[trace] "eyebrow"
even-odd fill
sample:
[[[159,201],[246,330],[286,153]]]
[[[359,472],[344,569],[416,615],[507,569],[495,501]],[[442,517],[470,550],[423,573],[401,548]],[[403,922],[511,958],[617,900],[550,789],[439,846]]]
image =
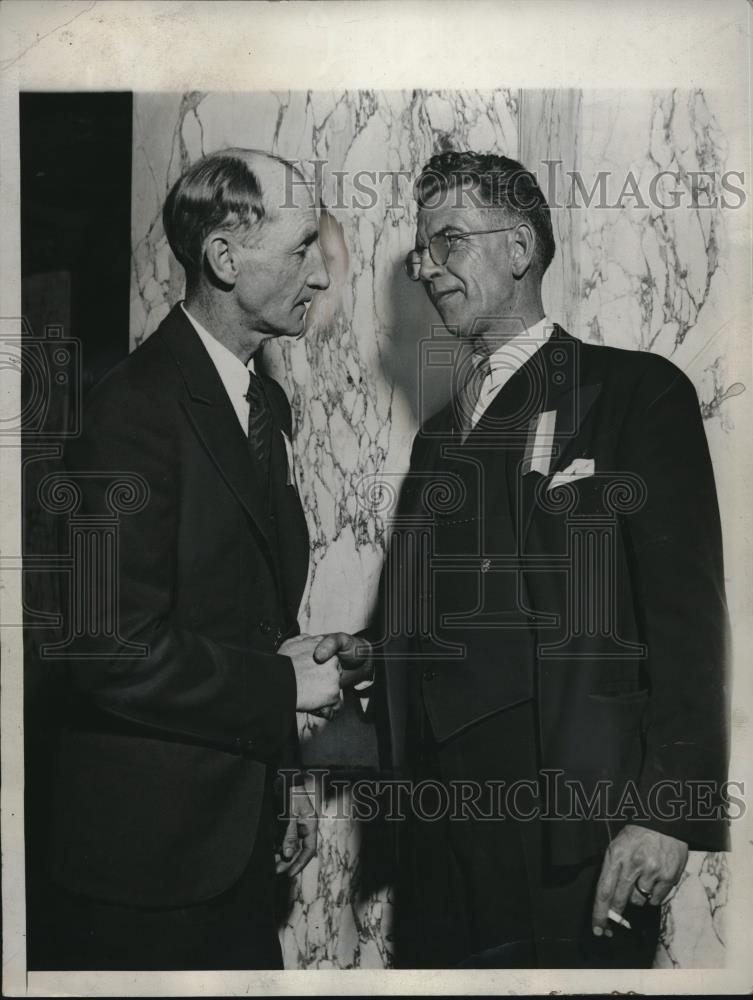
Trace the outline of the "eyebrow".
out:
[[[452,232],[462,233],[466,231],[459,227],[450,223],[448,223],[438,229],[433,235],[440,235]]]
[[[301,238],[298,239],[294,245],[294,249],[302,245],[309,246],[315,242],[320,237],[319,228],[305,230]]]
[[[432,235],[429,239],[431,240],[436,236],[448,233],[453,230],[459,233],[465,232],[454,225],[448,223],[443,226],[434,233]],[[420,246],[416,241],[416,249],[425,249],[425,246]]]

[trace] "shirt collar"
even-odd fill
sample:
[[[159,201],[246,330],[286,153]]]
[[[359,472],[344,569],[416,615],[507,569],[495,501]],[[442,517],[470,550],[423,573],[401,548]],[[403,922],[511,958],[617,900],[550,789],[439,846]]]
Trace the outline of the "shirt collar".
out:
[[[520,369],[550,338],[554,326],[548,317],[544,316],[540,321],[504,342],[501,346],[488,357],[488,363],[490,388],[494,388],[497,384],[506,382],[514,372]],[[480,357],[474,353],[474,360],[482,361]]]
[[[255,373],[254,359],[252,357],[246,365],[199,322],[186,308],[185,302],[181,302],[181,307],[202,341],[217,369],[223,382],[227,385],[228,381],[234,383],[242,378],[245,392],[248,384],[248,372]]]

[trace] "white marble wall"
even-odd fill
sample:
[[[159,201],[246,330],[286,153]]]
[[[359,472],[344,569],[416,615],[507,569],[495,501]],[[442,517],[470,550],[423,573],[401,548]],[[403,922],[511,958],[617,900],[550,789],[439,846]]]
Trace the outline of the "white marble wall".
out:
[[[560,159],[559,196],[568,195],[563,170],[580,169],[589,190],[599,169],[613,172],[608,191],[618,195],[630,169],[643,189],[657,170],[728,169],[728,125],[723,104],[705,93],[536,91],[490,92],[381,92],[137,95],[134,104],[134,167],[132,336],[134,345],[150,334],[182,292],[182,274],[166,247],[159,214],[167,190],[185,166],[204,153],[227,145],[253,146],[295,160],[325,159],[325,197],[332,206],[336,192],[326,184],[328,170],[416,171],[433,152],[447,145],[508,153],[549,177],[545,159]],[[347,209],[333,208],[325,224],[332,285],[311,310],[306,339],[276,348],[265,360],[287,390],[295,412],[297,470],[312,539],[312,569],[301,615],[301,627],[312,631],[363,625],[371,606],[383,553],[383,525],[356,502],[358,483],[371,473],[404,472],[417,418],[416,346],[436,320],[402,274],[401,259],[413,242],[413,210],[404,179],[396,202],[387,182],[375,207],[353,208],[345,187]],[[735,313],[733,217],[723,210],[635,208],[628,198],[623,207],[555,211],[555,234],[560,245],[545,286],[547,312],[582,339],[664,353],[686,370],[698,388],[715,465],[724,525],[735,523],[735,470],[747,373],[739,367],[740,316]],[[334,817],[323,821],[324,849],[294,889],[290,921],[282,934],[288,967],[379,967],[390,964],[391,903],[388,885],[358,894],[360,829]],[[672,903],[666,910],[657,966],[715,966],[723,964],[728,873],[726,856],[694,855]],[[331,724],[302,720],[309,763],[367,765],[375,760],[370,733],[347,711]],[[729,586],[737,585],[733,558]]]

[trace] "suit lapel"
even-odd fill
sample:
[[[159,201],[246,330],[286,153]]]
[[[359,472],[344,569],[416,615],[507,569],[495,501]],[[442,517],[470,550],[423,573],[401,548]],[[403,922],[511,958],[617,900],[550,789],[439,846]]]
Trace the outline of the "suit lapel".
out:
[[[454,418],[454,404],[450,402],[432,418],[419,432],[419,443],[417,444],[411,468],[412,472],[432,472],[440,468],[445,450],[448,446],[461,448],[461,443]]]
[[[188,398],[181,403],[193,428],[230,489],[248,513],[257,532],[271,564],[275,565],[270,539],[266,510],[269,482],[260,482],[253,469],[247,441],[215,366],[190,322],[178,304],[154,335],[163,337],[180,371],[186,386]]]
[[[536,471],[523,472],[521,453],[515,463],[508,462],[508,485],[516,500],[518,542],[520,551],[524,550],[533,513],[536,508],[536,490],[543,478],[548,478],[568,465],[583,447],[581,429],[586,417],[601,391],[601,382],[589,381],[581,368],[580,342],[555,324],[552,336],[539,352],[539,367],[542,389],[542,406],[534,415],[551,410],[556,413],[552,456],[547,477]],[[526,441],[530,431],[526,427]]]
[[[504,459],[511,509],[514,517],[519,551],[523,550],[533,510],[536,506],[536,489],[543,475],[536,471],[523,472],[523,461],[532,423],[542,412],[555,411],[554,439],[549,475],[566,467],[583,443],[578,433],[601,388],[598,382],[586,382],[581,371],[580,342],[555,324],[551,337],[513,376],[492,402],[468,440],[477,435],[499,440]]]
[[[581,370],[580,342],[555,324],[550,338],[512,377],[491,403],[463,446],[458,439],[453,402],[434,419],[430,433],[425,432],[420,464],[427,469],[437,468],[442,453],[441,446],[449,444],[461,448],[484,442],[498,452],[503,465],[509,493],[510,507],[514,518],[519,551],[523,549],[532,513],[536,506],[535,490],[542,477],[537,471],[523,474],[522,465],[531,425],[541,412],[556,411],[552,457],[549,475],[567,466],[583,445],[579,431],[601,388],[600,381],[586,381]]]

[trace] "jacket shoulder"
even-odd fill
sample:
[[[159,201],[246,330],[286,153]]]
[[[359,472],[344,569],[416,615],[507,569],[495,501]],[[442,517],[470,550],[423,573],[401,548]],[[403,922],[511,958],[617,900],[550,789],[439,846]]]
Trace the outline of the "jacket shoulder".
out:
[[[695,387],[685,372],[672,361],[664,356],[650,351],[630,349],[579,341],[582,370],[596,371],[605,383],[620,383],[629,386],[643,398],[645,405],[649,405],[669,390],[675,390],[683,395],[691,394],[697,400]]]
[[[175,393],[171,388],[172,384],[180,381],[176,366],[168,349],[157,331],[104,375],[87,394],[85,401],[85,411],[89,414],[103,414],[109,411],[118,413],[121,419],[138,419],[137,407],[146,405],[148,409],[166,409],[170,401],[175,400]]]

